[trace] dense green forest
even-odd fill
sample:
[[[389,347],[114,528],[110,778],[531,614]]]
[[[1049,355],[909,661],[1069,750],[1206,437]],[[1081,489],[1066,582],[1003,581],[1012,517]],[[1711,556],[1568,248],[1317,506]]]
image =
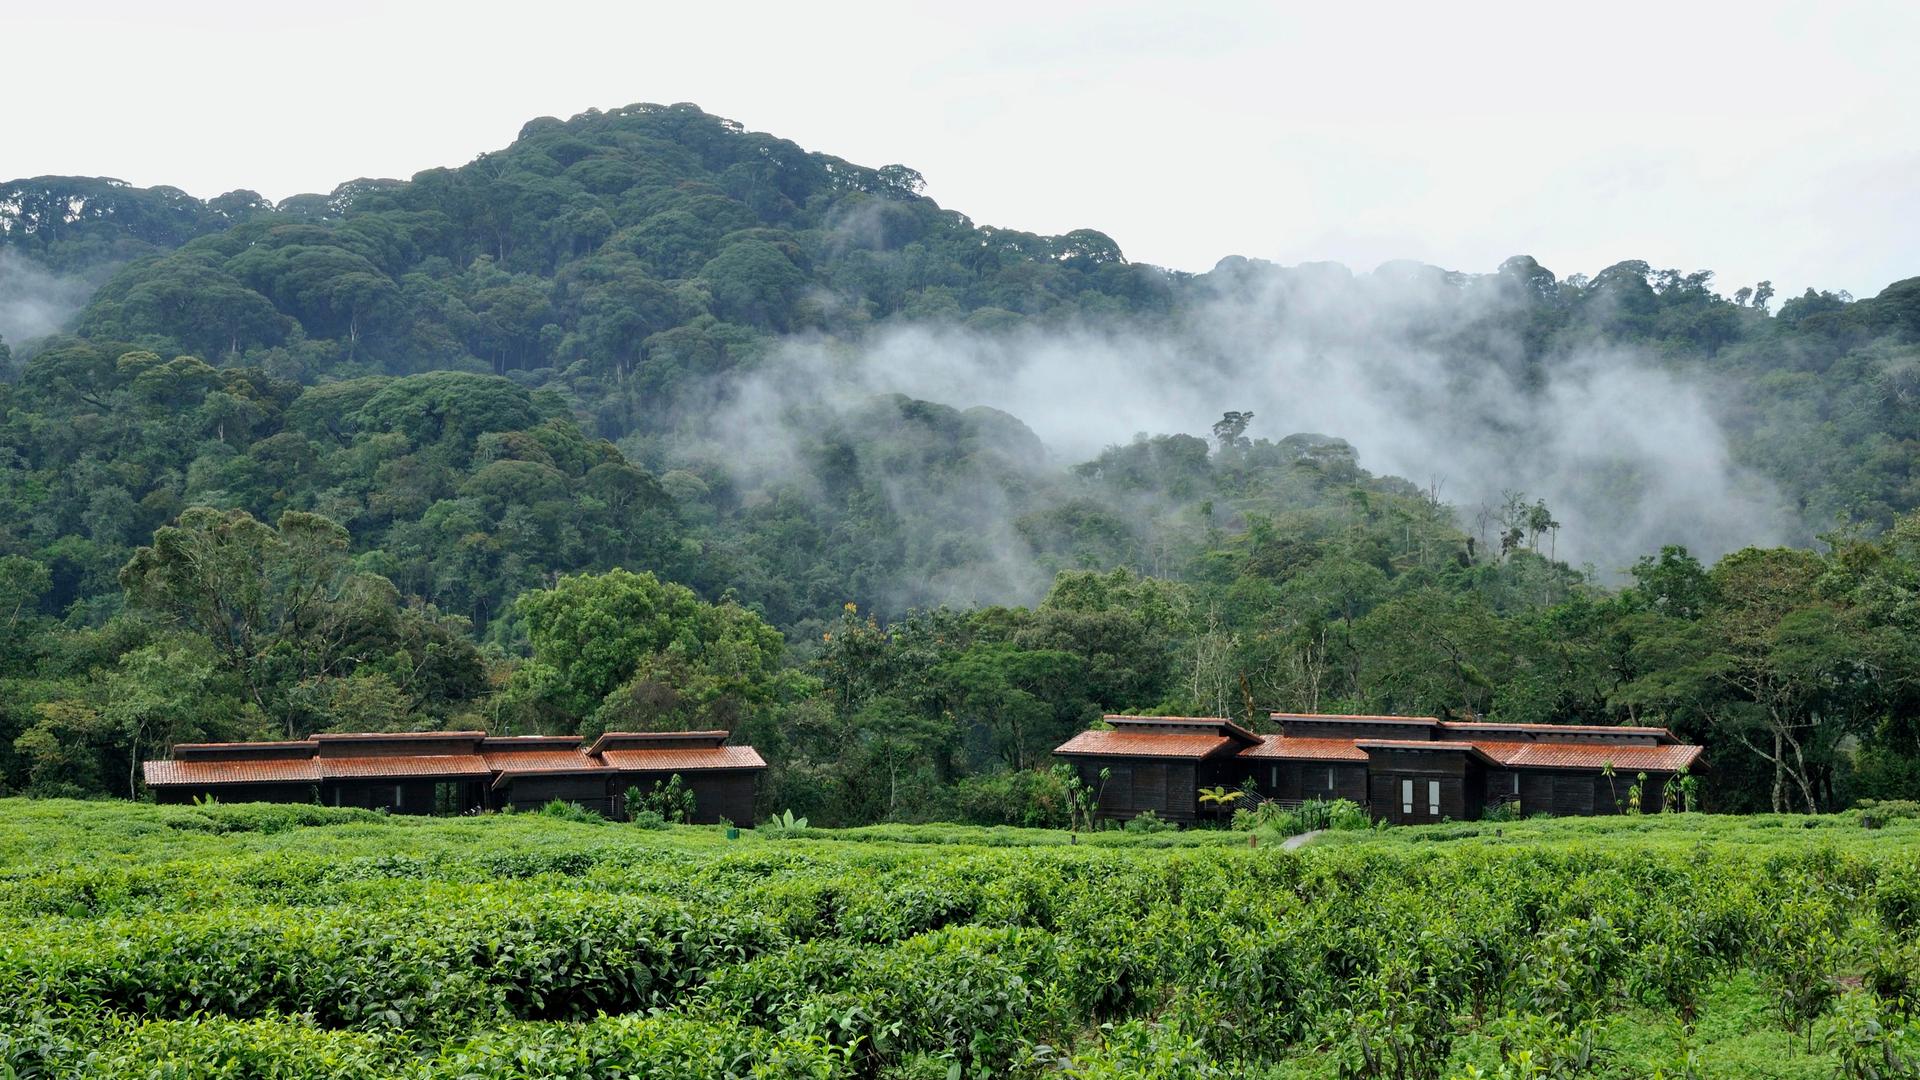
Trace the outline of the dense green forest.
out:
[[[243,190],[210,200],[103,179],[45,177],[0,184],[0,296],[51,305],[32,282],[87,286],[59,333],[0,344],[0,608],[0,792],[138,795],[136,761],[182,740],[449,726],[517,732],[728,726],[775,764],[763,797],[824,824],[924,818],[1027,823],[1048,800],[1047,750],[1106,710],[1260,716],[1270,709],[1479,714],[1506,720],[1663,723],[1708,745],[1710,806],[1809,810],[1920,790],[1920,277],[1863,300],[1814,291],[1778,302],[1765,282],[1721,296],[1709,275],[1628,262],[1562,279],[1524,255],[1477,276],[1397,263],[1369,275],[1231,259],[1198,276],[1132,263],[1099,231],[1043,236],[981,226],[928,200],[911,168],[856,166],[677,104],[532,121],[508,149],[404,181],[362,180],[274,204]],[[968,400],[914,398],[864,374],[819,395],[788,392],[868,365],[866,345],[911,327],[1005,344],[1073,334],[1188,343],[1166,362],[1230,385],[1246,373],[1215,324],[1235,304],[1338,352],[1319,310],[1391,290],[1383,318],[1431,364],[1396,400],[1464,386],[1430,421],[1449,437],[1471,431],[1516,480],[1477,505],[1450,506],[1438,484],[1364,470],[1365,432],[1265,432],[1248,399],[1220,401],[1211,430],[1111,431],[1106,449],[1065,461],[1018,416]],[[1554,397],[1564,371],[1601,354],[1708,390],[1730,469],[1775,493],[1785,527],[1696,555],[1663,540],[1594,568],[1562,562],[1564,508],[1523,492],[1540,427],[1511,410]],[[1581,493],[1583,523],[1691,470],[1603,469]]]

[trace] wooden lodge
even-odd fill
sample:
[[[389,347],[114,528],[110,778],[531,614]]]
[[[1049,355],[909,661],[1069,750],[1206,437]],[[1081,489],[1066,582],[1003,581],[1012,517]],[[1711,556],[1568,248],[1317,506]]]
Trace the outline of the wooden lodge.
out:
[[[145,783],[161,803],[183,803],[207,796],[228,802],[292,802],[375,809],[407,814],[462,814],[487,809],[533,810],[557,798],[617,819],[627,816],[624,794],[632,786],[645,792],[677,775],[694,795],[693,821],[714,824],[723,818],[750,824],[754,815],[754,784],[766,763],[751,746],[726,745],[729,732],[606,733],[587,746],[574,736],[492,737],[477,731],[401,733],[322,734],[300,741],[175,745],[171,759],[144,762]]]
[[[1696,767],[1702,748],[1681,743],[1665,728],[1449,722],[1430,717],[1349,716],[1275,713],[1279,734],[1256,734],[1229,720],[1218,718],[1107,716],[1105,728],[1082,732],[1053,751],[1073,765],[1084,783],[1099,793],[1099,816],[1124,821],[1150,809],[1160,819],[1187,824],[1212,811],[1199,806],[1200,788],[1252,786],[1258,796],[1288,805],[1315,800],[1347,799],[1364,807],[1374,819],[1406,824],[1479,819],[1488,808],[1513,803],[1521,814],[1590,815],[1622,812],[1637,782],[1641,809],[1657,812],[1676,773]]]

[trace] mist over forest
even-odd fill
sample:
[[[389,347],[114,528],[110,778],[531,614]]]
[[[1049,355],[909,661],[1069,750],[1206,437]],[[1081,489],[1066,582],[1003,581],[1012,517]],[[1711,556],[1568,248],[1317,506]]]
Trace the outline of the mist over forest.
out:
[[[524,732],[727,726],[762,747],[776,767],[764,798],[832,822],[940,816],[1019,821],[1050,746],[1108,710],[1262,717],[1270,709],[1486,715],[1514,721],[1660,722],[1710,746],[1721,806],[1832,806],[1920,779],[1915,442],[1920,430],[1920,277],[1861,299],[1624,260],[1605,267],[1544,267],[1522,252],[1496,267],[1277,265],[1232,254],[1197,276],[1135,263],[1094,227],[1051,237],[985,226],[927,199],[912,168],[854,164],[677,104],[532,120],[510,147],[405,180],[363,179],[273,203],[243,189],[208,200],[104,178],[42,177],[0,183],[1,592],[11,613],[0,674],[0,791],[136,793],[130,762],[186,739],[453,726]],[[662,621],[588,673],[552,614],[571,603],[617,622]],[[1759,702],[1754,674],[1788,694]]]

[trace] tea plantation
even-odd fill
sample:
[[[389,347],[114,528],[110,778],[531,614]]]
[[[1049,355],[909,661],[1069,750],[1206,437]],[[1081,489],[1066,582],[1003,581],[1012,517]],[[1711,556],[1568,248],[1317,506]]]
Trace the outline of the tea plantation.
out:
[[[1460,825],[1330,834],[1294,853],[1223,830],[1144,835],[892,826],[837,832],[643,828],[532,815],[428,821],[306,807],[159,807],[114,803],[0,800],[0,1078],[584,1078],[1341,1077],[1916,1077],[1920,1065],[1920,822],[1900,819],[1668,816]]]

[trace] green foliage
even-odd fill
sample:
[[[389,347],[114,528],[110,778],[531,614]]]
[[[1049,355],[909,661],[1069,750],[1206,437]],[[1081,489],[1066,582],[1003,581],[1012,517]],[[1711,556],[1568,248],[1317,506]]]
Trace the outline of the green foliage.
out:
[[[638,786],[630,786],[624,794],[624,804],[631,820],[652,827],[652,822],[683,824],[692,820],[696,803],[694,792],[684,784],[679,773],[674,773],[667,781],[656,781],[649,790],[643,792]],[[649,820],[642,822],[640,815],[646,815]]]
[[[576,804],[556,798],[543,805],[538,813],[542,816],[572,822],[587,824],[599,824],[605,822],[605,818]]]
[[[937,820],[984,826],[1014,826],[1032,828],[1067,828],[1086,818],[1077,805],[1083,787],[1071,766],[1057,765],[1052,768],[1000,772],[962,778],[944,793],[941,805],[936,808]]]
[[[1252,807],[1235,810],[1231,826],[1237,831],[1258,831],[1290,836],[1316,831],[1349,831],[1370,829],[1374,825],[1364,808],[1349,800],[1309,800],[1292,809],[1284,809],[1279,802],[1266,801]]]
[[[706,604],[684,586],[617,569],[603,574],[565,577],[552,588],[523,593],[516,606],[532,647],[532,659],[516,673],[501,708],[508,716],[523,717],[542,730],[576,729],[587,735],[608,730],[726,730],[749,725],[782,693],[780,634],[754,614],[732,603]]]
[[[1900,1076],[1914,1058],[1914,1013],[1891,978],[1914,975],[1911,932],[1878,923],[1884,895],[1912,888],[1917,823],[1901,819],[1872,834],[1843,819],[1776,822],[1706,816],[1517,823],[1497,842],[1413,840],[1431,828],[1341,833],[1283,858],[1213,830],[1138,836],[1116,831],[1070,844],[1061,832],[896,826],[839,834],[782,814],[790,842],[765,827],[730,843],[713,830],[558,830],[540,814],[439,821],[309,807],[180,807],[14,801],[0,807],[0,916],[10,928],[0,956],[0,1064],[21,1076],[375,1076],[427,1080],[473,1076],[857,1077],[1014,1075],[1064,1069],[1095,1076],[1643,1076],[1690,1059],[1696,1072],[1750,1074],[1770,1060],[1784,1076]],[[1835,981],[1839,956],[1875,957],[1861,986]],[[1838,953],[1793,952],[1809,933],[1833,935]],[[1815,993],[1783,1013],[1786,986]],[[261,826],[215,832],[212,815]]]
[[[809,827],[808,818],[795,816],[790,808],[771,817],[760,825],[757,830],[760,835],[776,838],[787,838],[805,835]]]
[[[1124,826],[1126,832],[1141,835],[1149,835],[1175,829],[1175,824],[1161,820],[1153,810],[1145,808],[1127,820]]]
[[[641,829],[657,830],[669,828],[671,823],[657,811],[649,809],[641,809],[629,813],[628,822]],[[638,789],[629,789],[633,791]]]
[[[1890,821],[1920,819],[1920,801],[1899,799],[1891,800],[1864,799],[1855,804],[1854,812],[1863,825],[1869,828],[1878,828]]]

